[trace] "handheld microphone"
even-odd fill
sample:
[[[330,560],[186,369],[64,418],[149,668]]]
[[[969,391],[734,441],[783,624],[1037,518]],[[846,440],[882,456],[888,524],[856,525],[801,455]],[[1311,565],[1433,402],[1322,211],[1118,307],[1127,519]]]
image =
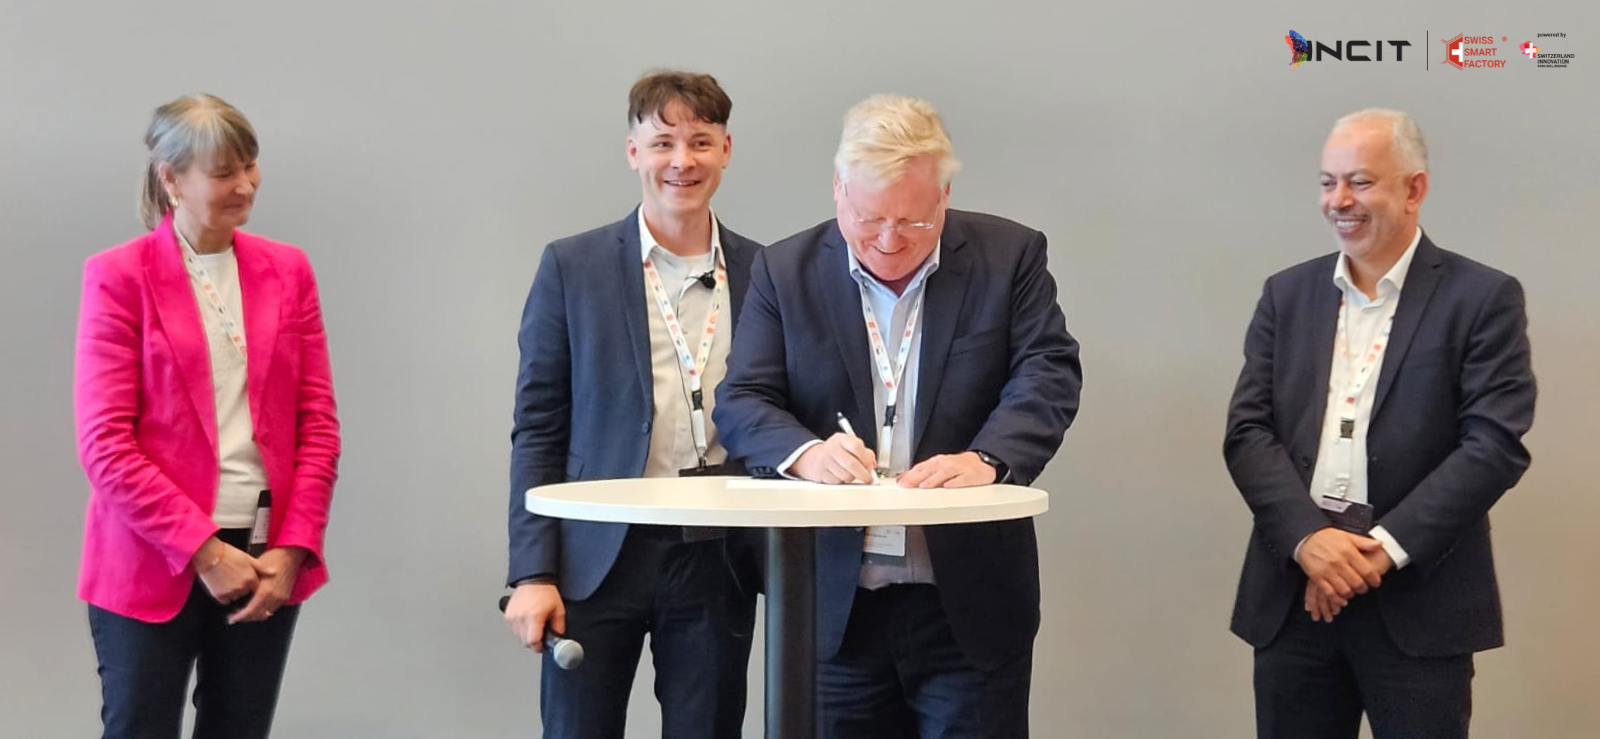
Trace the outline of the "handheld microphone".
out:
[[[545,629],[544,643],[558,667],[564,670],[572,670],[578,668],[582,663],[585,655],[581,644],[549,628]],[[499,601],[499,610],[504,613],[509,603],[510,596],[502,596]]]
[[[715,289],[716,283],[714,276],[715,269],[713,269],[694,278],[703,286],[708,289]]]

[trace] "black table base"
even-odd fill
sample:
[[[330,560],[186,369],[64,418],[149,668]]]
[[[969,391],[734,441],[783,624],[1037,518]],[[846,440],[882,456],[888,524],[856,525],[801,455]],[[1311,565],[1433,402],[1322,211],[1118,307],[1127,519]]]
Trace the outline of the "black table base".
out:
[[[768,528],[766,578],[765,739],[816,739],[815,696],[815,531],[809,528]]]

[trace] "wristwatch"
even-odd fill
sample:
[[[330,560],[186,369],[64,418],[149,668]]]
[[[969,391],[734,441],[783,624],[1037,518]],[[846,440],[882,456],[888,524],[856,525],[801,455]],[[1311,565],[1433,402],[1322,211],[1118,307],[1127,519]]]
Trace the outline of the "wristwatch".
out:
[[[1011,473],[1009,466],[1003,461],[997,457],[982,450],[975,449],[971,450],[979,457],[981,461],[995,469],[995,477],[994,484],[1003,484],[1009,481]]]

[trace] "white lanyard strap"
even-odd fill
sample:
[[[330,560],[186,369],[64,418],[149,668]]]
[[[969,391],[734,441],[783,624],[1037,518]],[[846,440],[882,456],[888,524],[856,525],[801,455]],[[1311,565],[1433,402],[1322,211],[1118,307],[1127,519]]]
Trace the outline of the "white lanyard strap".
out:
[[[1344,470],[1336,473],[1333,482],[1340,497],[1347,497],[1355,462],[1354,433],[1358,405],[1364,389],[1374,376],[1374,370],[1382,360],[1392,331],[1393,315],[1389,317],[1380,333],[1371,344],[1360,347],[1351,347],[1347,325],[1348,301],[1341,299],[1336,331],[1335,346],[1349,373],[1347,390],[1342,396],[1339,407],[1339,435],[1335,443],[1344,448],[1348,463]]]
[[[879,381],[885,391],[885,408],[883,426],[878,438],[878,465],[880,474],[887,474],[891,464],[892,440],[899,394],[922,305],[925,292],[919,292],[910,309],[893,366],[891,366],[882,332],[865,286],[859,284],[864,319]]]
[[[219,319],[227,337],[242,357],[247,359],[247,345],[242,331],[239,325],[231,315],[216,285],[193,247],[178,229],[174,226],[174,232],[184,252],[183,257],[189,275]]]
[[[718,261],[714,270],[715,282],[711,304],[700,339],[697,355],[691,355],[685,335],[659,273],[650,258],[643,262],[644,274],[679,360],[680,372],[687,377],[690,385],[691,427],[694,442],[701,466],[705,467],[708,447],[703,399],[702,378],[714,341],[721,308],[727,292],[727,274],[724,266]]]
[[[1351,346],[1347,328],[1347,314],[1350,309],[1345,300],[1341,299],[1335,342],[1350,373],[1348,390],[1343,397],[1340,409],[1342,438],[1350,438],[1350,429],[1344,427],[1354,423],[1358,401],[1364,389],[1373,376],[1373,372],[1383,357],[1391,334],[1393,319],[1391,315],[1378,335],[1370,345],[1358,348]],[[1351,366],[1353,359],[1357,363]]]

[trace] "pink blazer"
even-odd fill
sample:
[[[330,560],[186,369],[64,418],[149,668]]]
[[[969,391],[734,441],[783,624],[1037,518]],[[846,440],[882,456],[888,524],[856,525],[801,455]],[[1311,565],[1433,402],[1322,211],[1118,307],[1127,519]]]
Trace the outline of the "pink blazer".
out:
[[[152,232],[86,260],[77,342],[74,392],[78,450],[90,486],[78,596],[95,606],[146,622],[167,622],[181,610],[196,576],[188,561],[217,527],[212,520],[219,478],[216,419],[208,347],[202,320],[169,218]],[[328,580],[322,547],[341,447],[325,333],[314,275],[305,254],[293,247],[238,230],[234,238],[248,355],[247,392],[255,436],[273,495],[269,546],[298,546],[310,550],[288,602],[300,603]]]

